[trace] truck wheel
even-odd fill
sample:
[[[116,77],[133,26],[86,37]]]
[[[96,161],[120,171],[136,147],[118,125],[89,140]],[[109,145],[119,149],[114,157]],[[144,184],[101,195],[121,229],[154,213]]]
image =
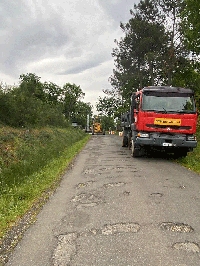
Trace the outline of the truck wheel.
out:
[[[130,151],[131,148],[131,144],[132,146],[131,141],[131,134],[129,132],[128,137],[128,148]]]
[[[122,147],[127,147],[128,145],[128,137],[127,136],[123,136],[122,145]]]
[[[133,141],[132,139],[131,152],[132,157],[139,157],[140,155],[140,149],[135,148],[135,146]]]

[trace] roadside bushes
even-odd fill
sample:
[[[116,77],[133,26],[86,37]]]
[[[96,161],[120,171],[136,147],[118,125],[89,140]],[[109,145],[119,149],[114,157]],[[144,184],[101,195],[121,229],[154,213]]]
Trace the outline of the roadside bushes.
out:
[[[14,88],[7,93],[2,92],[0,95],[0,121],[5,125],[13,127],[36,127],[51,126],[66,127],[68,124],[63,114],[61,104],[55,104],[53,105],[35,97],[35,96],[24,92],[19,88]]]
[[[0,130],[0,218],[1,222],[0,227],[0,238],[7,228],[27,211],[36,199],[37,201],[44,191],[51,188],[56,181],[59,180],[60,176],[66,168],[69,163],[87,141],[89,137],[85,132],[70,127],[66,129],[62,128],[52,128],[48,127],[40,129],[15,129],[7,127],[2,127]]]
[[[29,73],[20,75],[20,82],[19,86],[7,86],[0,83],[0,122],[7,126],[16,127],[32,127],[32,128],[48,126],[61,127],[65,127],[74,122],[78,123],[83,128],[85,128],[87,121],[87,115],[92,116],[92,107],[90,103],[86,103],[81,100],[85,95],[80,87],[74,84],[67,83],[61,87],[51,82],[46,82],[42,83],[37,75],[32,73]]]
[[[28,176],[36,172],[47,164],[51,160],[57,157],[67,148],[84,137],[85,135],[82,131],[71,128],[65,129],[52,128],[34,129],[30,130],[26,129],[18,130],[20,129],[2,128],[0,131],[0,166],[1,170],[0,177],[1,186],[0,190],[5,188],[5,186],[11,186],[20,184]]]

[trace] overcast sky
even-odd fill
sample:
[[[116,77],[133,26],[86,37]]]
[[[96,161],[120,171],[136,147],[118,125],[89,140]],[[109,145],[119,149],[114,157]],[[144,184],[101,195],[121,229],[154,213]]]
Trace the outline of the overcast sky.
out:
[[[0,52],[1,56],[0,65],[0,81],[9,85],[19,84],[19,77],[21,74],[34,73],[41,78],[42,82],[46,81],[55,83],[61,87],[67,82],[79,85],[85,94],[84,102],[90,102],[94,106],[99,96],[104,96],[102,89],[106,89],[111,87],[108,81],[114,67],[114,60],[111,55],[112,50],[115,46],[114,39],[119,40],[122,35],[120,28],[120,22],[127,22],[131,18],[130,11],[140,0],[1,0],[0,5]]]

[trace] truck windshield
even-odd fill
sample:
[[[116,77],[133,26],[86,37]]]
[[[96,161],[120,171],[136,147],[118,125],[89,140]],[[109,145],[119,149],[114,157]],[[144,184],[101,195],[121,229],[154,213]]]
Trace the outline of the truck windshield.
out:
[[[147,111],[155,111],[168,113],[195,113],[196,109],[194,100],[193,95],[176,95],[178,94],[172,95],[173,94],[163,96],[162,94],[160,95],[153,95],[147,94],[149,95],[143,95],[142,104],[142,110]]]

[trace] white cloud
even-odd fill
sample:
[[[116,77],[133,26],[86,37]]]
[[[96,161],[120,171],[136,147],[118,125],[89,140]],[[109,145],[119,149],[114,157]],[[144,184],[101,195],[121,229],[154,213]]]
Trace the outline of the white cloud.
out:
[[[86,95],[85,102],[91,101],[94,106],[100,95],[103,96],[102,89],[111,87],[108,81],[109,76],[112,74],[113,62],[111,55],[112,50],[115,46],[114,39],[119,39],[122,33],[119,27],[120,21],[125,22],[130,18],[129,10],[139,1],[125,0],[86,0],[82,1],[76,0],[26,0],[10,1],[2,0],[0,8],[0,69],[1,81],[11,84],[18,83],[20,74],[25,73],[34,73],[41,77],[41,81],[51,81],[61,86],[67,82],[74,83],[81,86]]]

